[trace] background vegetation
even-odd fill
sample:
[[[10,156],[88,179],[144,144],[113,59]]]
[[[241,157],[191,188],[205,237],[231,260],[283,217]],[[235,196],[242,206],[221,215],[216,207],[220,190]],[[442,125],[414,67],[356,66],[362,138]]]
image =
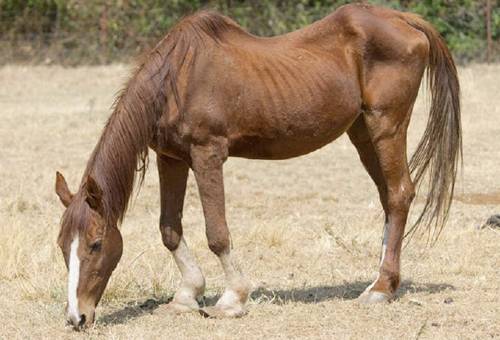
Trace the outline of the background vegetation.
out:
[[[229,15],[253,33],[266,36],[279,34],[299,28],[325,16],[339,6],[354,1],[338,0],[143,0],[0,0],[0,63],[13,61],[73,64],[82,63],[107,63],[113,61],[125,61],[151,45],[166,33],[169,28],[183,16],[201,8],[212,8]],[[486,0],[375,0],[367,2],[419,13],[434,24],[446,39],[459,61],[484,60],[486,52],[486,25],[485,14]],[[493,0],[492,29],[495,50],[499,51],[500,23],[500,10],[497,5],[497,0]]]

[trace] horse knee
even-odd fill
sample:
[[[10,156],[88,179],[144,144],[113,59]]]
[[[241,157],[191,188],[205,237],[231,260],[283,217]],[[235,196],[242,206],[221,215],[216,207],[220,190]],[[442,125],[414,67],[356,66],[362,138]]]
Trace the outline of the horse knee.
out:
[[[230,249],[230,240],[229,233],[226,226],[217,228],[218,227],[207,226],[206,232],[208,243],[209,249],[218,256]]]
[[[171,251],[175,251],[178,247],[182,236],[182,225],[180,220],[169,220],[165,218],[161,218],[160,223],[160,230],[162,237],[163,244]]]

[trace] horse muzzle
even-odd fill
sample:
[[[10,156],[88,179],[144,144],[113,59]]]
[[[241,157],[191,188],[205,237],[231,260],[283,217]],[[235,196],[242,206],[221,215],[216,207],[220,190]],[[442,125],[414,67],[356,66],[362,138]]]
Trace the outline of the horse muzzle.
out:
[[[79,316],[67,314],[67,324],[72,327],[75,331],[79,331],[89,327],[93,324],[94,320],[95,311],[93,309],[92,311],[88,310],[80,314]]]

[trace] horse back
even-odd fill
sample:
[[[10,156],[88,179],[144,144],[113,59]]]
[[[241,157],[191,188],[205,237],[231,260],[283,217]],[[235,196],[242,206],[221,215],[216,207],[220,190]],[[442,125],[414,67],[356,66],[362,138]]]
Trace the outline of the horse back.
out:
[[[183,131],[176,131],[200,143],[204,143],[214,135],[222,136],[227,139],[231,155],[255,158],[288,158],[312,151],[330,142],[347,130],[361,112],[365,99],[365,87],[371,71],[382,64],[398,63],[413,52],[404,40],[415,33],[408,27],[401,28],[404,24],[395,11],[382,10],[371,6],[348,5],[343,7],[329,16],[303,29],[281,36],[269,38],[259,38],[247,33],[233,22],[220,19],[224,29],[214,30],[217,34],[204,37],[196,52],[194,45],[190,65],[181,76],[183,104],[176,116],[185,122]],[[190,21],[207,20],[207,13],[195,18]]]

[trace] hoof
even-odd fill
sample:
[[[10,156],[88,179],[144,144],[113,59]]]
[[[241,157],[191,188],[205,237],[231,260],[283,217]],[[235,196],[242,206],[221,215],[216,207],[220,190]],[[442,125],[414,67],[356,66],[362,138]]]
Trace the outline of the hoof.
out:
[[[173,301],[164,306],[159,308],[159,312],[161,312],[166,314],[177,315],[195,312],[199,311],[199,307],[197,302],[195,300],[194,303],[186,304]]]
[[[229,318],[238,318],[242,317],[248,313],[243,307],[239,306],[216,306],[211,307],[207,307],[199,309],[199,313],[206,318],[214,318],[218,319]]]
[[[382,292],[374,291],[365,291],[357,299],[359,303],[366,304],[371,304],[389,302],[392,298],[392,296],[388,294]]]

